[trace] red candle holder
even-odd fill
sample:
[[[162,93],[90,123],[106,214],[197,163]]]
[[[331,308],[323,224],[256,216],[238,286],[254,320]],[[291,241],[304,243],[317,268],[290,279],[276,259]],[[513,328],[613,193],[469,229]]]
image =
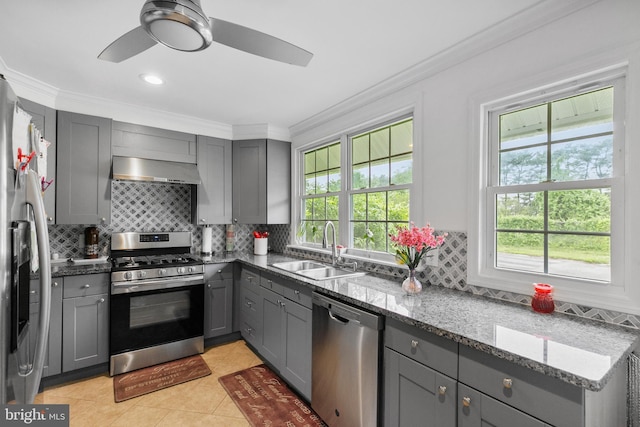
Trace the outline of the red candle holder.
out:
[[[531,301],[531,305],[534,311],[542,313],[551,313],[555,310],[555,306],[552,295],[553,291],[553,286],[543,283],[534,283],[534,290],[535,292]]]

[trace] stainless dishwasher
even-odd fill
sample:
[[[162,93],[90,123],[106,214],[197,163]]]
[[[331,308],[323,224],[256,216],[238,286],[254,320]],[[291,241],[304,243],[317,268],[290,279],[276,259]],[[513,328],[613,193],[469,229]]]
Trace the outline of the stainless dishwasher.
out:
[[[378,390],[380,346],[383,317],[313,292],[312,341],[312,387],[311,406],[330,427],[376,426],[378,422]]]

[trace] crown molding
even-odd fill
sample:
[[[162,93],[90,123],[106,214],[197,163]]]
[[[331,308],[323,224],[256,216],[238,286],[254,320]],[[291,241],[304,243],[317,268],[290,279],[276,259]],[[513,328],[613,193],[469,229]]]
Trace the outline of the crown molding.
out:
[[[272,139],[286,141],[290,141],[290,133],[288,129],[274,126],[264,123],[259,124],[233,125],[233,140],[265,139]]]
[[[367,105],[435,75],[443,71],[489,50],[513,40],[541,27],[602,0],[569,0],[560,2],[552,0],[542,0],[529,8],[463,40],[455,45],[428,58],[392,76],[365,90],[338,103],[290,127],[290,132],[293,139],[310,130],[339,118],[352,111]]]

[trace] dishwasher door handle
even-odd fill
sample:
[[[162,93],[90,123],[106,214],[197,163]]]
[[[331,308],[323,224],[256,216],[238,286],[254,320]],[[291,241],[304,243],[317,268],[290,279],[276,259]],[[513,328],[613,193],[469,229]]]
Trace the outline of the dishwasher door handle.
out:
[[[333,314],[330,310],[328,310],[328,314],[331,319],[341,324],[345,325],[349,323],[349,319],[344,318],[338,315]]]

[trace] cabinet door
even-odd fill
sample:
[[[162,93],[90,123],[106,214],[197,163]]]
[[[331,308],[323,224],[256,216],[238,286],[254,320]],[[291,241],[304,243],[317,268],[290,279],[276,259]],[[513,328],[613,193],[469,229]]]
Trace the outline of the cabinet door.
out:
[[[111,141],[112,152],[113,156],[135,157],[165,161],[171,161],[196,164],[196,135],[153,127],[115,121],[112,126]]]
[[[54,278],[51,284],[52,288],[51,299],[50,322],[47,349],[42,375],[42,377],[45,377],[61,373],[62,324],[62,284],[63,278]],[[39,280],[32,280],[30,284],[32,294],[30,300],[30,317],[29,336],[31,355],[35,350],[36,334],[32,333],[39,322]]]
[[[549,425],[514,408],[496,400],[461,383],[458,383],[458,427],[511,427],[515,426],[522,427],[550,427]]]
[[[207,280],[205,288],[205,319],[204,338],[210,338],[227,334],[232,332],[232,316],[233,294],[233,283],[232,279],[225,279],[214,278]]]
[[[20,102],[25,110],[32,116],[32,120],[36,127],[42,132],[43,136],[50,144],[47,150],[47,181],[54,179],[45,192],[43,197],[46,216],[48,224],[55,224],[55,216],[56,178],[56,172],[57,134],[56,111],[53,109],[22,98],[21,97]]]
[[[108,311],[107,294],[102,294],[83,297],[63,299],[63,337],[62,364],[63,372],[69,371],[106,362],[108,361]]]
[[[233,141],[233,217],[239,224],[267,224],[267,153],[266,140],[259,140]]]
[[[384,353],[385,360],[384,407],[385,426],[390,427],[416,426],[431,427],[454,427],[456,423],[456,384],[455,380],[421,364],[386,347]]]
[[[282,352],[283,344],[283,336],[281,328],[283,307],[282,306],[283,297],[265,288],[261,288],[262,310],[261,325],[262,323],[262,341],[260,349],[260,353],[278,369],[281,365]]]
[[[110,210],[111,192],[110,187],[111,151],[110,145],[111,133],[111,120],[92,116],[60,111],[58,115],[58,154],[56,208],[56,220],[58,224],[108,224],[110,220]]]
[[[306,399],[311,400],[311,382],[312,374],[311,365],[312,357],[311,353],[312,319],[312,310],[294,302],[289,300],[283,300],[284,308],[282,316],[283,321],[281,329],[283,336],[283,342],[284,346],[282,354],[282,364],[280,367],[280,375],[298,390]]]
[[[197,141],[198,146],[197,163],[198,169],[202,182],[197,188],[197,195],[196,224],[200,225],[209,224],[228,224],[232,222],[232,145],[231,141],[212,137],[198,136]]]

